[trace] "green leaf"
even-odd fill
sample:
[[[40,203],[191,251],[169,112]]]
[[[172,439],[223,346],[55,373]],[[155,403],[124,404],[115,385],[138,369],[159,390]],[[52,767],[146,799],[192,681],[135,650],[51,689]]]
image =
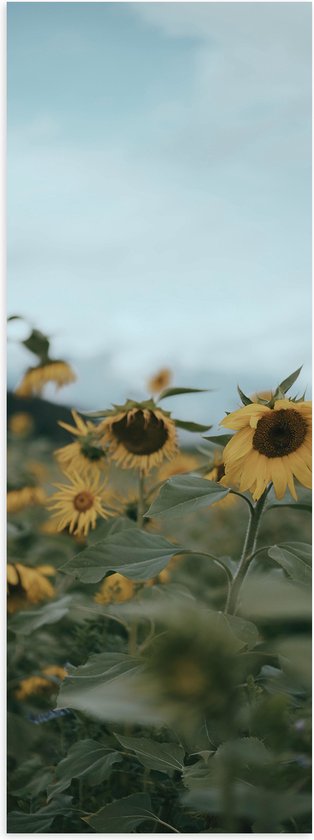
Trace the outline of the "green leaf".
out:
[[[252,404],[252,400],[244,394],[244,393],[238,385],[237,388],[237,389],[242,402],[244,405],[248,405]]]
[[[87,822],[97,833],[132,833],[137,827],[137,826],[151,816],[151,800],[149,795],[145,793],[135,793],[106,805],[95,813],[81,819]]]
[[[245,817],[251,820],[258,821],[260,833],[275,831],[282,821],[287,819],[305,814],[311,811],[311,794],[297,794],[291,791],[277,793],[271,788],[265,789],[255,787],[251,784],[240,781],[236,781],[232,786],[232,790],[234,802],[234,814],[238,817]],[[184,805],[195,808],[195,810],[211,814],[218,814],[224,812],[224,803],[222,787],[214,786],[206,788],[197,788],[184,795],[182,800]]]
[[[268,554],[291,578],[297,582],[305,583],[311,581],[312,550],[310,544],[299,542],[293,542],[289,543],[285,543],[273,546],[268,549]]]
[[[53,777],[51,769],[44,768],[38,755],[23,762],[12,775],[11,781],[12,789],[12,794],[16,797],[27,799],[31,799],[35,797],[40,793],[45,790],[51,782]]]
[[[17,634],[28,635],[32,633],[41,626],[58,622],[62,618],[69,612],[70,607],[72,600],[72,596],[67,595],[58,600],[47,603],[37,609],[21,612],[14,615],[9,624],[9,628]]]
[[[218,434],[220,435],[208,436],[203,436],[204,440],[207,440],[211,442],[224,448],[227,444],[232,439],[233,435],[231,434]]]
[[[191,432],[200,433],[206,431],[212,427],[209,425],[204,425],[190,421],[184,421],[176,419],[173,418],[173,421],[177,427]]]
[[[175,743],[161,743],[145,738],[138,738],[123,736],[119,734],[115,733],[117,740],[129,751],[135,752],[137,759],[147,768],[153,770],[157,770],[166,774],[172,776],[175,771],[182,771],[183,767],[183,761],[185,752],[182,746]]]
[[[94,583],[100,582],[108,572],[118,572],[133,580],[140,581],[147,580],[157,575],[168,563],[171,557],[181,552],[182,548],[169,542],[161,536],[149,533],[133,527],[119,532],[85,549],[66,563],[61,569],[66,573],[71,574],[83,582]]]
[[[311,595],[308,587],[277,576],[277,573],[269,574],[252,574],[243,582],[239,600],[241,614],[257,621],[278,620],[286,620],[311,619]]]
[[[90,412],[82,411],[80,413],[84,416],[85,416],[93,418],[97,418],[106,417],[112,415],[112,409],[103,409],[94,411]]]
[[[151,709],[149,705],[142,696],[139,679],[144,667],[143,659],[139,657],[132,657],[125,654],[111,653],[94,654],[84,665],[77,668],[67,666],[70,675],[62,683],[57,702],[59,708],[73,708],[100,720],[120,722],[136,722],[142,725],[155,723],[156,718],[160,721],[155,709]]]
[[[303,366],[301,366],[295,371],[282,381],[279,385],[277,390],[282,392],[284,395],[289,390],[297,379],[301,371]]]
[[[48,801],[52,799],[55,795],[65,789],[70,785],[73,778],[77,778],[84,779],[87,784],[91,786],[97,785],[109,777],[114,764],[121,761],[121,756],[117,751],[113,751],[100,743],[91,739],[85,739],[73,744],[69,751],[67,756],[58,764],[55,770],[57,781],[48,788]]]
[[[201,507],[207,507],[215,502],[219,501],[227,495],[230,490],[217,483],[191,475],[180,475],[168,480],[162,487],[157,498],[156,498],[146,514],[147,517],[156,517],[160,516],[167,517],[181,516],[183,514],[192,512]]]
[[[8,823],[7,827],[8,833],[44,833],[49,829],[55,817],[61,814],[67,816],[71,811],[72,796],[63,795],[61,794],[48,804],[34,813],[27,813],[20,811],[13,811],[8,814]]]
[[[301,685],[301,687],[311,690],[312,676],[312,647],[310,635],[306,636],[302,634],[298,636],[289,636],[288,638],[282,639],[276,644],[276,650],[281,659],[281,664],[282,668],[288,675],[291,679],[291,674]]]
[[[49,350],[50,343],[46,335],[35,329],[33,330],[28,338],[21,342],[27,349],[35,355],[37,355],[42,363],[46,362],[48,360]]]
[[[255,624],[238,616],[231,615],[223,613],[219,613],[220,620],[225,623],[234,635],[247,646],[248,650],[254,649],[260,638],[260,635],[258,629]]]
[[[290,508],[296,510],[303,510],[311,514],[312,512],[312,505],[308,503],[304,503],[300,502],[300,503],[295,502],[289,503],[282,503],[278,502],[280,503],[276,503],[269,505],[265,511],[265,513],[269,511],[269,510],[281,508]]]
[[[208,389],[182,388],[168,388],[163,391],[159,396],[158,401],[159,401],[168,397],[184,394],[195,393],[208,393],[211,391]]]

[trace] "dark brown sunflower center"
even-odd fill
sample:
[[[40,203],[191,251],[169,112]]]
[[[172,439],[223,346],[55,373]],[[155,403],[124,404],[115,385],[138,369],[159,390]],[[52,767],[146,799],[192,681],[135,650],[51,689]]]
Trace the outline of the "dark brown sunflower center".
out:
[[[284,409],[265,414],[258,422],[256,430],[253,437],[253,448],[262,454],[269,458],[281,457],[289,454],[297,450],[303,442],[306,435],[307,425],[303,417],[297,410],[291,409]]]
[[[74,497],[73,503],[76,510],[80,512],[84,512],[90,509],[93,505],[94,500],[92,494],[88,491],[82,491]]]
[[[92,439],[88,435],[81,438],[80,443],[81,454],[89,460],[92,461],[97,461],[102,458],[104,453],[102,449],[94,443]]]
[[[153,412],[149,411],[149,418],[145,417],[142,410],[138,410],[135,414],[128,418],[127,415],[117,422],[113,424],[112,431],[116,439],[131,453],[141,455],[149,455],[161,449],[168,439],[168,432],[166,427],[162,420],[156,417]]]

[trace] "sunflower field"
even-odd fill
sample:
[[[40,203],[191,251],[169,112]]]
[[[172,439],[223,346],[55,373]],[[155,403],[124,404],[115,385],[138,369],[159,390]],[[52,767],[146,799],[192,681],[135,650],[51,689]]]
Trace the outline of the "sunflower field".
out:
[[[7,570],[8,604],[8,833],[309,833],[311,808],[311,545],[311,403],[296,391],[299,369],[268,391],[247,396],[239,389],[237,410],[226,413],[216,434],[212,434],[209,393],[207,427],[193,421],[193,388],[171,386],[171,371],[161,370],[148,382],[147,399],[139,403],[126,393],[126,402],[86,413],[46,403],[43,390],[48,382],[64,388],[76,378],[67,361],[53,358],[48,338],[35,328],[23,343],[35,359],[14,391],[8,418],[8,547]],[[181,393],[188,421],[172,417],[171,398]]]

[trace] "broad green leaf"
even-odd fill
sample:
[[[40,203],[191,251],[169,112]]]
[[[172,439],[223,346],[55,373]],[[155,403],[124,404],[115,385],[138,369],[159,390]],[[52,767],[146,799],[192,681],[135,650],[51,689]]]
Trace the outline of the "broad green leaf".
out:
[[[158,398],[158,402],[163,399],[168,397],[175,396],[183,394],[196,393],[208,393],[209,389],[182,388],[168,388],[163,391]]]
[[[303,366],[301,366],[280,383],[278,387],[278,391],[281,391],[284,395],[289,390],[297,379],[301,371]]]
[[[72,601],[72,597],[68,595],[57,600],[47,603],[37,609],[25,611],[15,614],[10,621],[9,628],[17,634],[28,635],[32,633],[41,626],[58,622],[62,618],[69,612],[70,606]]]
[[[253,649],[259,641],[260,635],[258,629],[254,623],[237,616],[221,613],[219,613],[221,620],[226,624],[233,634],[245,644],[249,650]]]
[[[145,738],[138,738],[123,736],[119,734],[115,733],[117,740],[129,751],[135,752],[137,758],[146,768],[159,771],[171,776],[176,771],[182,771],[183,767],[184,751],[183,747],[175,743],[161,743]]]
[[[208,436],[203,436],[204,440],[207,440],[211,442],[224,448],[227,444],[232,439],[233,435],[231,434],[218,434],[220,435]]]
[[[34,799],[38,794],[47,789],[52,780],[53,776],[51,769],[44,768],[38,755],[23,762],[12,775],[11,783],[12,787],[12,792],[15,797],[26,799]]]
[[[174,545],[161,536],[145,532],[131,526],[130,528],[111,535],[106,539],[89,546],[66,563],[62,568],[64,572],[73,575],[77,579],[89,583],[97,583],[109,572],[118,572],[133,580],[140,581],[147,580],[157,575],[168,563],[171,557],[181,552],[182,548]]]
[[[190,421],[185,421],[172,418],[176,426],[190,432],[200,433],[206,431],[212,427],[209,425],[205,425],[197,423]]]
[[[125,654],[111,653],[94,654],[84,665],[77,668],[67,666],[70,675],[63,681],[58,697],[57,706],[63,708],[71,708],[79,710],[97,719],[106,721],[125,722],[129,721],[143,724],[151,724],[161,720],[160,716],[141,695],[141,689],[142,685],[139,678],[145,665],[140,657],[132,657]]]
[[[97,544],[101,540],[125,530],[130,530],[130,528],[137,528],[136,523],[125,516],[111,518],[106,521],[101,521],[97,526],[96,532],[91,532],[88,538],[88,544],[91,545]]]
[[[73,744],[69,751],[67,756],[55,767],[56,783],[52,784],[48,790],[48,801],[54,797],[56,793],[67,788],[71,783],[72,778],[80,778],[85,780],[89,786],[97,785],[109,777],[113,765],[121,761],[121,757],[119,753],[91,739],[84,739]]]
[[[243,404],[246,405],[252,404],[252,400],[244,394],[244,393],[238,385],[237,388],[240,397]]]
[[[279,641],[276,645],[276,649],[281,659],[282,670],[289,676],[293,676],[304,687],[310,689],[312,678],[312,648],[310,636],[300,635],[298,636],[290,636]]]
[[[229,493],[229,490],[217,483],[191,475],[180,475],[170,479],[162,487],[158,496],[154,501],[146,514],[147,517],[173,517],[192,512],[201,507],[207,507],[215,502],[219,501]]]
[[[61,814],[68,815],[71,811],[72,796],[69,796],[60,794],[50,803],[34,813],[27,813],[20,811],[13,811],[8,814],[8,822],[7,827],[8,833],[44,833],[49,829],[55,817]]]
[[[273,762],[273,757],[270,751],[267,749],[262,741],[255,737],[245,737],[224,742],[218,749],[214,757],[214,761],[226,764],[234,763],[239,767],[267,766]]]
[[[278,620],[287,620],[291,621],[301,618],[310,620],[311,614],[311,595],[309,587],[268,573],[269,574],[255,574],[248,577],[243,583],[239,599],[239,608],[242,614],[257,621]]]
[[[134,793],[129,796],[116,800],[110,804],[103,807],[95,813],[83,818],[97,833],[132,833],[140,824],[151,816],[151,800],[149,795],[145,793]]]
[[[292,542],[290,543],[285,543],[273,546],[268,549],[268,554],[291,578],[297,582],[304,583],[311,581],[311,572],[312,550],[310,545],[302,542]]]

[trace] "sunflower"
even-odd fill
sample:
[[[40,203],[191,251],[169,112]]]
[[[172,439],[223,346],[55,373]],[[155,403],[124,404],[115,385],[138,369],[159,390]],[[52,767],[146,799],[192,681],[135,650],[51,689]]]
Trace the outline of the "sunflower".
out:
[[[41,670],[42,676],[31,676],[20,681],[19,686],[15,693],[16,698],[19,700],[25,700],[30,696],[35,694],[50,693],[57,690],[61,681],[63,681],[67,675],[67,671],[63,668],[59,666],[49,666]]]
[[[223,455],[227,479],[239,487],[240,491],[250,490],[255,500],[259,499],[269,483],[273,483],[276,497],[282,499],[288,487],[293,498],[297,499],[294,483],[294,476],[304,487],[311,488],[311,401],[296,402],[285,398],[275,401],[273,408],[262,404],[252,403],[230,414],[221,421],[221,425],[237,432],[228,443],[224,450]]]
[[[171,370],[167,368],[163,368],[148,381],[148,389],[150,393],[154,394],[158,394],[162,391],[169,386],[172,378],[172,374]]]
[[[173,476],[190,472],[197,469],[198,465],[198,461],[196,457],[192,455],[187,454],[183,452],[178,452],[178,454],[172,459],[170,463],[163,465],[159,471],[159,477],[160,481],[165,481]]]
[[[152,408],[139,404],[133,405],[129,409],[128,404],[116,413],[112,413],[103,420],[99,427],[104,436],[103,443],[109,447],[109,456],[122,468],[138,468],[145,474],[158,465],[164,460],[173,458],[177,450],[177,440],[176,427],[174,422],[167,413],[158,408],[152,402]]]
[[[225,472],[225,468],[222,454],[222,450],[217,449],[214,453],[214,459],[210,469],[203,477],[208,480],[213,481],[227,487],[231,486],[226,483]],[[236,502],[236,496],[230,493],[219,501],[216,502],[211,506],[218,505],[221,507],[219,508],[226,507],[224,508],[232,507]]]
[[[16,394],[21,397],[26,397],[34,395],[40,395],[45,385],[50,382],[54,382],[57,388],[59,388],[76,381],[76,376],[70,365],[66,362],[62,360],[49,360],[44,363],[28,369],[24,375],[20,383],[15,390]]]
[[[95,602],[101,604],[118,603],[122,603],[132,598],[136,590],[136,584],[121,574],[119,573],[115,573],[105,578],[100,589],[96,594],[94,598]]]
[[[52,514],[57,521],[57,530],[61,532],[64,528],[69,527],[69,533],[80,537],[87,536],[90,528],[94,529],[96,525],[97,516],[107,519],[113,513],[103,506],[104,497],[110,498],[105,484],[99,485],[99,477],[97,474],[92,477],[87,475],[79,475],[77,472],[69,473],[64,472],[70,484],[55,484],[59,491],[52,496],[47,505],[48,508],[56,512]]]
[[[14,613],[19,609],[23,609],[29,603],[38,603],[47,598],[52,598],[55,593],[54,587],[47,578],[55,575],[56,571],[54,567],[45,565],[34,568],[27,567],[19,563],[7,563],[7,570],[8,608],[8,613]]]
[[[46,500],[45,492],[40,486],[26,486],[20,489],[10,490],[7,494],[7,513],[16,513],[27,508],[27,507],[37,505],[43,505]]]
[[[77,440],[70,444],[55,451],[56,457],[60,464],[62,469],[69,469],[79,471],[89,468],[100,470],[105,466],[105,453],[99,442],[99,433],[94,424],[90,421],[85,422],[74,409],[71,411],[76,426],[72,426],[59,420],[59,425],[73,435],[77,436]]]
[[[24,412],[15,412],[10,418],[8,424],[9,431],[16,435],[16,436],[25,437],[29,435],[33,432],[34,426],[34,422],[32,417],[30,413]]]

